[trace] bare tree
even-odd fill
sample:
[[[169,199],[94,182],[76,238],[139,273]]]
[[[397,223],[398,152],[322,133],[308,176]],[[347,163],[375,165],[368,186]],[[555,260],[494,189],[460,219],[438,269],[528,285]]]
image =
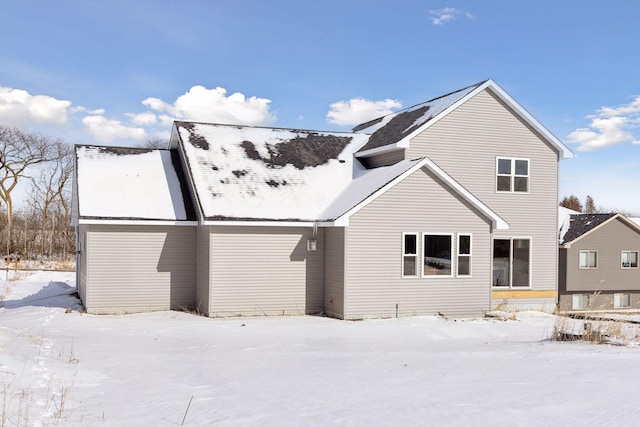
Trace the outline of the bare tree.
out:
[[[142,145],[144,148],[159,149],[165,149],[169,148],[169,143],[168,141],[156,136],[157,137],[151,137],[146,140]]]
[[[579,212],[582,212],[583,208],[581,203],[577,196],[572,195],[570,196],[565,196],[563,200],[561,201],[559,205],[566,208]]]
[[[53,146],[53,159],[40,169],[39,174],[31,179],[31,187],[30,196],[32,205],[41,217],[40,232],[40,254],[51,256],[54,251],[54,240],[67,241],[61,236],[57,235],[56,231],[65,230],[68,226],[69,202],[68,187],[71,182],[73,171],[72,148],[60,141],[54,141]]]
[[[590,195],[587,195],[586,198],[585,202],[584,213],[590,214],[598,212],[595,203],[593,199]]]
[[[26,176],[27,169],[31,166],[51,160],[55,157],[55,146],[48,137],[22,131],[15,128],[0,126],[0,198],[6,206],[7,241],[6,246],[7,253],[11,253],[12,245],[12,230],[13,204],[12,193],[20,180]]]

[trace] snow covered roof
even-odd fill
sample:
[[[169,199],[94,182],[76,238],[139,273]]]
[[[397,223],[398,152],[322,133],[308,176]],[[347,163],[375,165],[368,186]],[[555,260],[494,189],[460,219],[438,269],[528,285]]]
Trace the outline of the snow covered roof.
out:
[[[200,211],[205,221],[231,220],[244,221],[314,221],[320,219],[321,214],[363,168],[353,155],[367,140],[368,136],[350,133],[255,127],[183,122],[175,122],[174,133],[181,141]]]
[[[177,154],[169,150],[154,150],[150,149],[92,146],[76,146],[76,191],[74,203],[77,203],[77,220],[142,220],[165,221],[191,221],[196,219],[185,183]]]

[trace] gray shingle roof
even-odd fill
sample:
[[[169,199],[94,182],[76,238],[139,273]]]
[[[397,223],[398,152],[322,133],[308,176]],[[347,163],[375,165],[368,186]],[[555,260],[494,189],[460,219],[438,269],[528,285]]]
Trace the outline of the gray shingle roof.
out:
[[[605,222],[616,215],[616,213],[607,213],[605,214],[583,214],[571,215],[570,218],[569,228],[564,235],[562,244],[569,243]]]

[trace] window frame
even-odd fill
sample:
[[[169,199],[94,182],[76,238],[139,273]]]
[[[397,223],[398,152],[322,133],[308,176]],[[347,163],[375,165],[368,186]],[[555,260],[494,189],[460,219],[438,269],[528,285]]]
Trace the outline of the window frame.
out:
[[[402,242],[401,265],[401,278],[420,278],[420,270],[418,266],[420,242],[419,236],[419,232],[402,232]],[[405,275],[405,256],[414,256],[415,275]],[[406,254],[406,236],[414,236],[416,240],[416,254]]]
[[[614,293],[613,296],[613,308],[616,309],[622,309],[631,308],[631,293],[625,292],[621,293]],[[627,305],[621,305],[617,304],[620,295],[622,298],[627,297]]]
[[[533,281],[533,237],[529,236],[494,236],[491,241],[491,285],[493,290],[531,290]],[[513,255],[514,247],[514,240],[528,240],[529,244],[528,286],[513,286],[513,267],[514,259]],[[508,286],[494,286],[495,259],[495,255],[494,253],[496,240],[510,240],[509,253],[509,281]]]
[[[635,250],[624,250],[622,251],[621,252],[621,269],[626,270],[633,269],[637,269],[639,268],[638,263],[639,265],[639,251]],[[631,266],[625,266],[624,263],[624,256],[625,252],[627,254],[635,253],[635,266],[629,265]]]
[[[572,298],[571,307],[572,310],[586,310],[590,309],[591,305],[591,294],[586,293],[579,293],[575,294],[572,294]],[[576,307],[575,300],[576,297],[580,297],[582,303],[580,307]],[[585,297],[586,299],[586,304],[584,304],[584,301]]]
[[[506,157],[496,157],[495,170],[495,189],[496,193],[524,194],[528,194],[530,191],[531,163],[530,158]],[[515,177],[526,177],[527,186],[526,191],[515,191]],[[527,175],[516,174],[516,161],[527,161]],[[510,160],[510,174],[499,173],[499,166],[500,160]],[[499,177],[509,177],[510,186],[508,190],[499,190],[498,185]]]
[[[579,250],[578,253],[578,258],[579,256],[578,262],[580,271],[581,270],[593,270],[598,269],[598,250]],[[582,256],[580,256],[584,253],[594,253],[595,255],[595,266],[591,267],[588,264],[588,259],[587,261],[587,265],[585,266],[582,265]]]
[[[473,238],[472,233],[457,233],[456,244],[456,263],[455,267],[456,277],[471,278],[473,271],[472,267],[473,251]],[[460,249],[461,248],[460,239],[462,237],[469,237],[469,254],[461,254]],[[460,274],[460,257],[464,257],[468,258],[469,272],[468,274]]]
[[[421,257],[421,278],[451,278],[455,277],[454,259],[453,255],[454,245],[454,238],[453,240],[454,233],[443,233],[421,232],[421,246],[422,250]],[[428,236],[448,236],[450,243],[450,274],[446,275],[432,274],[425,274],[425,262],[424,262],[426,255],[425,242],[425,238]]]

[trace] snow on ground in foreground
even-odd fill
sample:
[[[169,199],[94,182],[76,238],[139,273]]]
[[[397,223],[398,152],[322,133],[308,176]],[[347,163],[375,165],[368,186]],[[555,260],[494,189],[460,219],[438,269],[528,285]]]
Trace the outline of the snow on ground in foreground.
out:
[[[5,293],[4,307],[0,311],[0,395],[7,414],[1,425],[33,425],[180,426],[190,401],[184,425],[282,426],[297,425],[326,426],[481,425],[503,426],[526,425],[629,425],[636,424],[640,411],[634,396],[640,377],[640,348],[549,341],[556,317],[536,312],[519,312],[516,320],[455,320],[432,317],[420,317],[352,322],[316,317],[290,317],[211,319],[180,312],[165,312],[119,316],[94,316],[80,313],[73,297],[74,273],[38,272],[15,282],[0,280],[0,294]]]

